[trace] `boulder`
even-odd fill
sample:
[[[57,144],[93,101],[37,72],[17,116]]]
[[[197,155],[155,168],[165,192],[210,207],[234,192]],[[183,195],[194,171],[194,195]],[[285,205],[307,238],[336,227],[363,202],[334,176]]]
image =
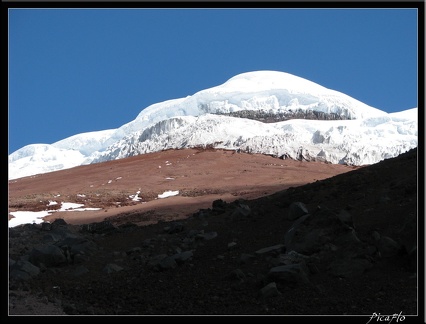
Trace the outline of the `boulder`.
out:
[[[83,224],[81,227],[81,231],[84,232],[88,232],[94,234],[108,234],[114,232],[115,232],[119,229],[117,227],[113,225],[110,221],[101,221],[103,222],[98,222],[87,224]]]
[[[12,265],[11,266],[9,274],[9,278],[11,279],[20,280],[28,280],[36,276],[40,273],[40,268],[27,261],[19,260]]]
[[[115,272],[122,271],[123,269],[122,267],[115,264],[109,263],[102,269],[102,271],[109,274]]]
[[[167,254],[160,254],[152,257],[148,260],[148,266],[152,268],[157,268],[158,265],[161,260],[167,257]]]
[[[65,220],[60,218],[58,218],[54,220],[51,224],[51,228],[52,230],[62,226],[67,226],[67,224]]]
[[[287,250],[293,250],[299,253],[307,255],[311,255],[323,249],[327,244],[331,243],[338,248],[360,243],[353,228],[344,223],[339,215],[329,209],[321,208],[311,214],[307,214],[297,219],[285,235],[284,239],[284,243]]]
[[[352,278],[361,276],[364,272],[372,267],[372,263],[364,258],[340,258],[335,260],[330,264],[329,269],[329,273],[337,277],[348,278]]]
[[[309,271],[304,264],[291,264],[289,265],[284,265],[271,268],[268,274],[268,278],[273,281],[282,282],[291,286],[293,286],[301,284],[305,284],[309,283],[308,275]]]
[[[255,252],[255,254],[259,255],[274,254],[278,254],[283,251],[284,246],[283,244],[279,244],[277,245],[276,245],[260,249]]]
[[[287,215],[288,220],[295,220],[304,215],[308,214],[308,210],[305,204],[301,202],[295,202],[291,204],[290,204],[288,212],[288,217]]]
[[[159,261],[157,268],[159,270],[166,270],[170,269],[175,268],[177,267],[177,263],[174,257],[175,256],[167,256]]]
[[[259,292],[259,297],[264,300],[268,298],[276,296],[281,295],[281,294],[277,288],[277,286],[275,282],[270,282],[270,283],[263,287]]]
[[[251,210],[249,206],[245,204],[239,203],[239,207],[238,205],[231,214],[231,219],[234,220],[242,220],[246,218],[251,214]]]
[[[246,279],[246,275],[244,273],[241,269],[236,269],[232,271],[228,276],[229,279],[234,280],[244,281]]]
[[[218,236],[217,232],[210,232],[206,233],[198,233],[195,237],[196,239],[209,240],[213,239]]]
[[[46,231],[50,231],[52,228],[52,224],[48,222],[43,222],[41,225],[41,230]]]
[[[217,199],[219,200],[214,200],[212,204],[212,208],[213,212],[218,213],[216,214],[223,213],[226,209],[226,202],[221,199]]]
[[[174,260],[175,260],[177,264],[181,264],[193,258],[193,252],[189,250],[190,251],[186,251],[178,253],[177,253],[172,256]]]
[[[312,258],[309,258],[311,257],[299,253],[294,251],[288,251],[290,252],[284,254],[280,254],[278,257],[278,263],[281,265],[285,265],[301,263],[305,263]]]
[[[67,259],[62,250],[62,249],[57,246],[53,245],[44,245],[32,249],[29,255],[29,260],[33,265],[39,266],[42,264],[47,267],[53,267],[62,265],[67,264]]]
[[[169,226],[165,227],[164,230],[166,233],[171,234],[182,232],[184,229],[184,225],[180,222],[171,222]]]
[[[54,244],[57,246],[62,248],[67,247],[71,255],[72,256],[76,254],[83,254],[90,255],[94,253],[97,249],[97,247],[95,243],[91,241],[84,237],[75,235],[68,235],[66,238]]]

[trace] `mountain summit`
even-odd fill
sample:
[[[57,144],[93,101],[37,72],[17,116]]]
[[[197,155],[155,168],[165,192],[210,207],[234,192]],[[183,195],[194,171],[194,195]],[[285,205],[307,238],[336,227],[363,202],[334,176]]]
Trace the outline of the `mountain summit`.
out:
[[[143,109],[134,120],[115,129],[77,134],[52,144],[30,144],[9,155],[9,180],[26,176],[69,168],[80,165],[100,162],[169,149],[177,149],[193,147],[212,147],[273,155],[278,157],[312,161],[317,160],[325,162],[356,165],[373,164],[387,158],[394,157],[417,146],[417,108],[389,114],[384,111],[367,105],[347,95],[291,74],[275,71],[257,71],[238,74],[221,85],[200,91],[191,96],[157,103]]]

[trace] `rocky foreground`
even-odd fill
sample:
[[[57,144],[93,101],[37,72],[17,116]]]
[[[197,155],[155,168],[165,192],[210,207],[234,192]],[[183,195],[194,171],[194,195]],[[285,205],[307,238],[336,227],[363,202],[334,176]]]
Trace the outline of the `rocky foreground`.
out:
[[[24,225],[9,229],[9,315],[305,315],[365,315],[365,323],[373,313],[390,314],[419,315],[418,294],[424,292],[418,289],[418,241],[417,150],[412,150],[395,158],[306,185],[292,188],[255,200],[213,201],[210,208],[200,210],[186,219],[143,226],[112,217],[102,222],[73,226],[60,219],[49,223]],[[150,217],[149,212],[139,217]]]

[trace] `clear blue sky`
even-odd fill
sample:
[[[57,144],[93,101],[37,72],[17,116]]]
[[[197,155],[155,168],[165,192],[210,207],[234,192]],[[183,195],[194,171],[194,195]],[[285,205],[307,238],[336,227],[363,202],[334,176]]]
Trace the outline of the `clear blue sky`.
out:
[[[28,144],[44,143],[49,144],[79,133],[116,128],[134,119],[142,109],[157,102],[184,97],[220,84],[240,73],[258,70],[276,70],[290,73],[342,92],[371,106],[390,112],[417,107],[417,59],[417,9],[377,9],[9,9],[9,154]]]

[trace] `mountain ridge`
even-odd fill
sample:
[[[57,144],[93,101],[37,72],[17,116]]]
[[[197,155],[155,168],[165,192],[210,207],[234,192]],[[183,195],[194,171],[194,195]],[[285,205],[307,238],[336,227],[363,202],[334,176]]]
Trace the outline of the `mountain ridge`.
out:
[[[142,110],[134,120],[115,129],[77,134],[52,144],[34,144],[25,146],[9,155],[9,179],[43,173],[81,165],[125,157],[125,152],[132,154],[141,154],[169,148],[191,147],[185,141],[193,146],[211,145],[215,143],[228,143],[225,145],[216,145],[217,148],[240,150],[242,145],[251,146],[245,151],[295,158],[300,155],[301,146],[306,152],[304,159],[323,159],[331,163],[346,163],[359,165],[375,163],[385,158],[392,157],[417,146],[417,116],[409,110],[398,113],[397,117],[363,103],[338,91],[328,89],[313,82],[284,72],[272,71],[255,71],[240,74],[230,79],[221,85],[200,91],[189,97],[169,100],[149,106]],[[236,117],[245,112],[253,112],[277,117],[278,121],[268,126],[252,123],[249,119]],[[327,129],[307,119],[302,126],[299,119],[284,120],[295,112],[298,118],[312,114],[322,114],[325,119],[334,119],[335,123],[327,125]],[[339,127],[350,131],[353,143],[343,136],[328,139],[336,142],[334,146],[326,145],[331,143],[318,142],[324,132],[330,134]],[[171,136],[164,138],[161,128],[166,127],[170,132],[177,131],[171,125],[181,128],[192,123],[191,130],[186,136],[186,140],[176,139]],[[200,118],[208,115],[209,122],[205,121],[204,125],[211,128],[213,123],[218,131],[212,136],[205,130],[195,127],[193,116]],[[287,139],[292,134],[295,139],[291,145],[282,149],[274,149],[280,139]],[[247,129],[254,125],[255,134],[249,138],[245,133],[236,133],[234,129],[236,124],[241,129]],[[348,149],[360,141],[366,141],[360,152]],[[155,141],[136,142],[144,131],[146,139],[157,136]],[[374,153],[379,147],[385,137],[386,150],[379,149],[379,153]],[[377,144],[373,147],[368,147],[372,137]],[[146,130],[159,131],[159,133],[148,135]],[[357,133],[364,133],[364,138],[352,136]],[[200,134],[198,140],[194,137],[194,133]],[[355,121],[368,120],[363,124]],[[216,116],[222,116],[234,119],[219,118]],[[217,121],[224,122],[222,126],[218,125]],[[159,138],[168,142],[159,143]],[[144,149],[137,151],[138,145]],[[372,153],[373,159],[367,156]],[[299,143],[299,138],[305,139]]]

